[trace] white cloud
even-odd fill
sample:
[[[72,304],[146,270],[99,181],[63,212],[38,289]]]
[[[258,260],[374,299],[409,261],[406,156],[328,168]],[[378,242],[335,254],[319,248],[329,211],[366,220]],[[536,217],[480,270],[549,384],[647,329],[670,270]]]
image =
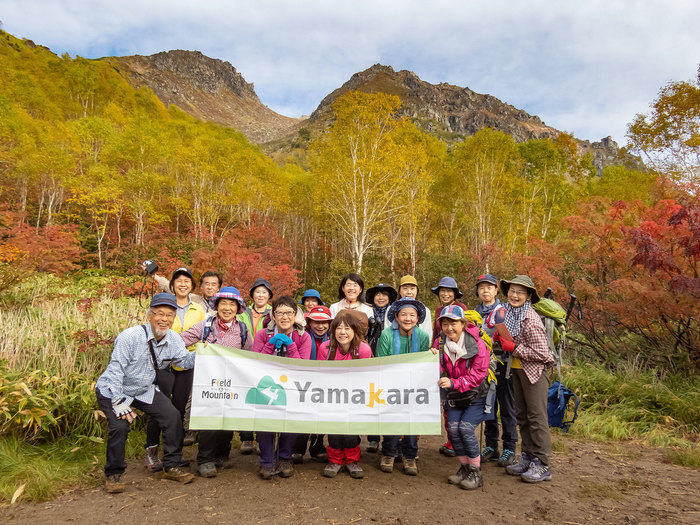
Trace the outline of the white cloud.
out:
[[[310,113],[325,95],[338,87],[354,73],[380,61],[397,69],[411,69],[427,82],[447,82],[492,95],[539,116],[549,125],[575,133],[579,138],[595,140],[610,135],[623,144],[626,126],[636,112],[643,112],[665,82],[693,77],[700,59],[700,40],[695,26],[700,18],[700,3],[691,1],[605,1],[571,2],[551,0],[496,2],[486,5],[477,1],[361,0],[352,3],[317,0],[298,1],[235,1],[211,0],[207,2],[143,1],[102,2],[0,0],[0,11],[5,30],[50,47],[53,51],[96,57],[113,54],[149,54],[170,49],[197,49],[209,56],[231,62],[255,88],[263,103],[291,117]]]

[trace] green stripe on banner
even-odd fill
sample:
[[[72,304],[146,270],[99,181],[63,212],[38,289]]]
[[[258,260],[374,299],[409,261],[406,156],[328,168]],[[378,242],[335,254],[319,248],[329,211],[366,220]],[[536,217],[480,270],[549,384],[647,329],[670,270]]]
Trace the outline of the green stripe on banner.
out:
[[[356,434],[401,435],[405,434],[416,435],[440,435],[442,430],[441,423],[410,422],[393,423],[347,422],[301,421],[279,420],[281,419],[201,417],[192,416],[190,420],[190,429],[195,430],[221,429],[226,430],[247,430],[294,433],[327,434]]]
[[[274,356],[245,350],[231,348],[215,344],[209,344],[205,347],[202,343],[197,343],[196,352],[198,356],[233,356],[240,358],[291,364],[295,367],[307,367],[311,368],[336,367],[349,368],[406,363],[417,363],[438,362],[438,356],[429,351],[375,358],[337,361],[329,361],[307,360]]]

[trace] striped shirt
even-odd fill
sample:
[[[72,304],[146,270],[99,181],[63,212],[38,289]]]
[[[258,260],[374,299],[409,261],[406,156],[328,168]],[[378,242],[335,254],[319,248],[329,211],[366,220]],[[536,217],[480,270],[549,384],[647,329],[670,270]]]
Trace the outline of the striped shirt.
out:
[[[155,378],[155,371],[148,344],[148,340],[152,340],[159,369],[167,368],[172,362],[184,369],[194,368],[195,353],[187,350],[181,337],[171,329],[159,342],[154,338],[150,323],[126,329],[117,336],[109,364],[97,381],[96,387],[103,396],[112,399],[113,402],[125,399],[125,403],[130,405],[134,399],[150,404],[153,400],[155,389],[153,382]],[[147,327],[145,332],[143,326]]]

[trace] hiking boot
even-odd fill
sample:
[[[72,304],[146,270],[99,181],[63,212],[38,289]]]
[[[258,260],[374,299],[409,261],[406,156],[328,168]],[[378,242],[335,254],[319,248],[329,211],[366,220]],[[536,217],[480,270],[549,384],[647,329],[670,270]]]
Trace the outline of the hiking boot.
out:
[[[245,455],[249,455],[253,453],[255,448],[254,446],[254,442],[252,441],[242,441],[241,445],[239,450],[241,454]]]
[[[264,480],[270,480],[276,474],[275,469],[271,466],[261,466],[259,472],[260,477]]]
[[[467,490],[473,490],[483,485],[483,481],[482,472],[480,467],[476,467],[472,465],[467,465],[466,468],[467,472],[465,477],[459,484],[460,488]]]
[[[506,472],[510,475],[519,476],[528,471],[530,467],[530,465],[532,458],[527,452],[523,451],[519,462],[515,464],[506,467]]]
[[[439,451],[442,454],[448,457],[454,457],[457,455],[454,451],[450,442],[446,442],[446,443],[442,445]]]
[[[200,476],[207,478],[217,477],[217,472],[216,467],[214,462],[207,462],[199,465],[198,470]]]
[[[379,442],[377,441],[369,441],[369,442],[366,448],[366,452],[370,453],[374,453],[378,452],[379,448]]]
[[[467,473],[467,465],[460,465],[459,469],[455,474],[448,477],[448,483],[452,484],[459,485],[462,480],[466,477]]]
[[[490,446],[486,446],[481,454],[481,462],[488,461],[497,461],[499,458],[499,454],[498,450]]]
[[[323,476],[331,478],[335,477],[342,468],[341,464],[330,462],[329,461],[322,471]]]
[[[418,476],[418,469],[415,458],[404,458],[403,467],[404,465],[404,473],[411,476]]]
[[[161,479],[167,479],[180,482],[184,484],[188,484],[194,480],[194,473],[186,472],[179,467],[175,467],[171,468],[165,468]]]
[[[229,469],[233,468],[234,464],[233,460],[231,458],[227,458],[221,457],[222,458],[217,458],[215,461],[215,465],[217,468],[224,469]]]
[[[303,462],[303,455],[299,453],[293,453],[291,457],[292,463],[297,464],[302,464]]]
[[[281,460],[279,463],[277,472],[280,477],[285,478],[291,477],[294,473],[294,469],[292,463],[288,460]]]
[[[179,467],[184,468],[189,468],[190,466],[190,460],[182,458],[181,459],[178,464]]]
[[[183,446],[191,446],[196,442],[198,435],[199,434],[195,431],[188,430],[185,434],[183,441]]]
[[[364,477],[364,472],[358,462],[352,462],[345,465],[351,477],[355,479],[360,479]]]
[[[508,449],[504,449],[502,454],[498,460],[498,466],[502,467],[506,467],[510,465],[514,465],[517,462],[514,451]]]
[[[125,484],[121,480],[121,474],[113,474],[106,477],[105,484],[106,491],[109,493],[122,493],[125,488]]]
[[[380,463],[380,470],[387,473],[392,473],[393,471],[394,463],[395,459],[394,457],[386,456],[382,456]]]
[[[328,461],[328,456],[326,452],[321,452],[315,455],[311,455],[311,458],[315,461],[320,462],[324,462]]]
[[[548,465],[544,465],[539,458],[535,457],[530,461],[529,469],[520,476],[521,480],[530,483],[536,483],[544,481],[551,481],[552,477]]]
[[[148,469],[150,473],[151,472],[157,472],[162,470],[163,466],[162,462],[159,457],[158,452],[158,445],[153,445],[155,446],[146,447],[145,451],[146,453],[144,459],[144,467]]]

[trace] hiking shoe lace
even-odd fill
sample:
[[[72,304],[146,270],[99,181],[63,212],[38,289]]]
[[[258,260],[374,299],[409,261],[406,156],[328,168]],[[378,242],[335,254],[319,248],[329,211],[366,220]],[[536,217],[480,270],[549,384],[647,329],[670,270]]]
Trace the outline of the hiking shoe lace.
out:
[[[448,476],[448,482],[451,484],[458,485],[465,478],[467,474],[467,470],[466,465],[460,465],[458,470],[455,474]]]
[[[352,462],[345,465],[351,477],[356,479],[360,479],[364,477],[364,472],[358,462]]]
[[[191,483],[194,479],[194,475],[190,472],[186,472],[177,466],[173,468],[166,468],[163,473],[163,479],[167,479],[180,482],[184,484]]]
[[[119,493],[123,492],[125,488],[125,484],[121,481],[121,474],[113,474],[106,477],[105,486],[107,493]]]
[[[336,476],[341,469],[342,469],[342,465],[337,463],[329,462],[325,467],[322,472],[323,476],[331,478]]]
[[[459,484],[460,488],[467,490],[473,490],[483,485],[483,481],[482,472],[480,467],[476,467],[472,465],[467,465],[467,472],[465,477]]]
[[[537,457],[532,459],[529,469],[520,476],[522,481],[534,483],[545,481],[551,481],[552,477],[548,466],[543,464]]]
[[[512,465],[516,463],[516,459],[515,455],[513,451],[509,449],[504,449],[504,450],[501,456],[498,460],[498,466],[503,467],[507,467],[508,465]]]
[[[515,464],[506,467],[506,472],[511,475],[519,476],[528,471],[529,470],[532,459],[530,455],[527,452],[523,451],[519,462]]]
[[[481,461],[495,461],[499,459],[499,454],[497,450],[490,446],[486,446],[481,454]]]
[[[294,473],[294,469],[291,461],[287,460],[281,460],[279,464],[277,473],[280,477],[284,478],[291,477]]]
[[[158,452],[158,445],[154,445],[146,448],[145,451],[146,453],[144,459],[144,467],[148,469],[151,472],[157,472],[162,470],[163,466],[162,462],[159,457]]]
[[[404,473],[408,475],[414,476],[418,475],[418,468],[416,463],[416,459],[410,458],[404,458]]]
[[[389,473],[393,472],[393,470],[395,458],[388,456],[382,456],[380,463],[380,469],[384,472]]]

